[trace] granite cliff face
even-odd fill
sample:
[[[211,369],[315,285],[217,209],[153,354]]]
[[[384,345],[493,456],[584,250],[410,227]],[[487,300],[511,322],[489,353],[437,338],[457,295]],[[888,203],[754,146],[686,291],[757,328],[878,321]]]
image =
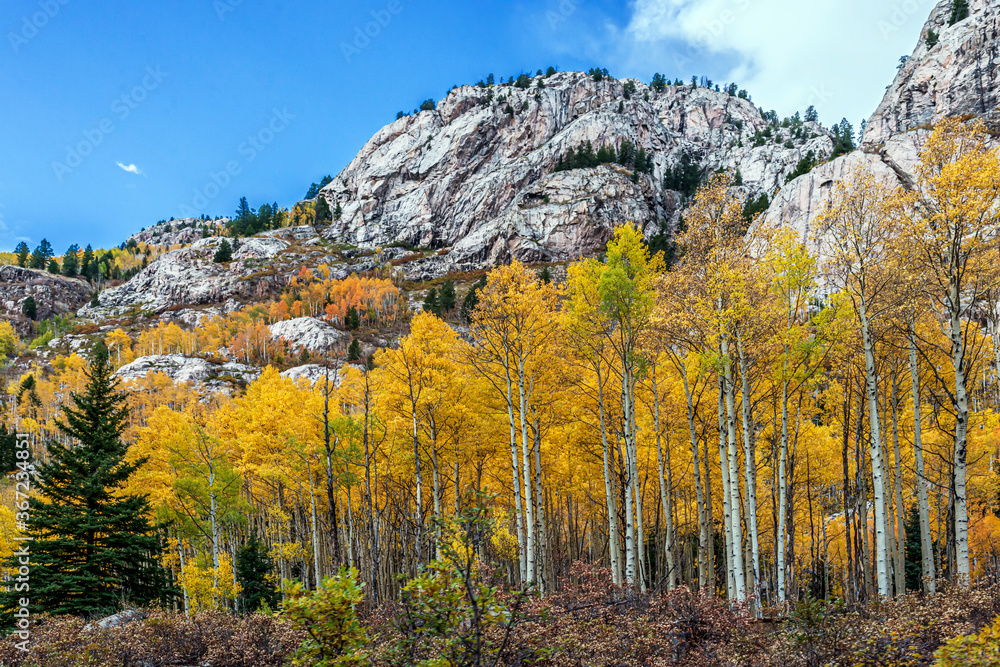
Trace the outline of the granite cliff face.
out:
[[[909,184],[929,124],[951,114],[976,114],[992,119],[1000,91],[997,79],[1000,0],[970,0],[970,16],[949,26],[953,0],[943,0],[933,8],[912,55],[901,68],[866,127],[860,149],[829,161],[833,148],[832,134],[816,123],[778,124],[745,96],[705,86],[667,85],[658,91],[636,80],[595,79],[588,74],[571,72],[532,77],[520,85],[457,86],[433,109],[400,118],[379,130],[342,172],[318,193],[341,216],[328,226],[286,229],[245,240],[229,265],[214,264],[210,258],[221,238],[198,238],[199,221],[160,223],[134,238],[192,245],[160,256],[128,283],[101,293],[99,308],[82,308],[81,315],[97,317],[147,309],[185,321],[199,314],[176,310],[179,306],[246,303],[281,289],[301,266],[328,262],[342,276],[393,263],[404,280],[421,281],[452,271],[484,268],[514,258],[530,262],[558,262],[601,250],[617,224],[631,220],[642,226],[648,237],[676,223],[686,203],[676,184],[677,165],[690,164],[702,177],[722,167],[739,176],[745,196],[769,196],[768,220],[795,228],[808,238],[812,219],[828,199],[835,183],[863,165],[889,184]],[[557,171],[556,167],[569,151],[588,143],[595,151],[605,145],[616,149],[628,142],[648,155],[650,166],[643,170],[619,163]],[[820,165],[786,184],[787,178],[810,152]]]
[[[987,115],[994,111],[1000,98],[1000,6],[995,0],[969,0],[969,17],[950,25],[953,1],[945,0],[936,5],[923,29],[913,54],[899,70],[881,103],[867,124],[862,142],[870,147],[885,143],[894,135],[931,124],[945,117],[964,114]]]
[[[1000,44],[997,40],[1000,29],[1000,3],[995,0],[970,0],[970,16],[950,26],[953,0],[942,0],[934,8],[921,33],[912,56],[902,65],[880,104],[867,123],[859,150],[823,164],[788,184],[773,200],[766,216],[768,222],[791,226],[811,240],[810,222],[827,202],[836,182],[858,168],[866,168],[888,185],[910,187],[921,150],[933,123],[950,116],[984,117],[990,125],[997,125],[996,108],[1000,95]]]
[[[46,319],[75,310],[89,300],[92,288],[83,279],[69,278],[39,270],[6,265],[0,267],[0,314],[8,318],[20,329],[27,329],[30,322],[21,315],[24,302],[29,296],[35,299],[37,313],[36,319]]]
[[[321,193],[333,209],[339,204],[343,215],[323,235],[366,247],[398,242],[450,250],[437,261],[439,270],[484,267],[513,257],[527,261],[557,261],[601,249],[616,225],[630,219],[654,232],[661,222],[675,221],[681,205],[680,195],[664,186],[664,177],[685,155],[705,173],[720,167],[738,169],[749,194],[772,193],[808,151],[829,155],[833,145],[827,131],[810,122],[798,137],[778,129],[768,140],[757,140],[769,123],[750,100],[705,87],[667,86],[661,93],[638,81],[596,80],[584,73],[560,73],[549,77],[535,76],[526,89],[507,84],[489,88],[458,86],[433,110],[401,118],[376,133],[351,163]],[[554,172],[561,156],[589,141],[595,151],[603,145],[618,147],[626,141],[644,149],[653,161],[650,173],[634,174],[628,166],[610,165]]]

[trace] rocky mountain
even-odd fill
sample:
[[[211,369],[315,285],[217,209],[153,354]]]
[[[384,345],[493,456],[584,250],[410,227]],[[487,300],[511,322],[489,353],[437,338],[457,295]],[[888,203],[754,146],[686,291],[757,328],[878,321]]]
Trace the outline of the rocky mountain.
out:
[[[951,25],[953,6],[952,0],[944,0],[935,6],[922,31],[913,54],[901,67],[880,104],[867,124],[862,142],[871,150],[888,141],[892,136],[931,124],[945,117],[964,114],[987,115],[993,113],[1000,99],[1000,6],[995,0],[970,0],[968,17]]]
[[[936,5],[922,30],[913,54],[903,63],[876,110],[867,123],[859,150],[821,165],[790,183],[776,196],[767,213],[768,222],[794,226],[807,238],[811,237],[810,221],[827,201],[835,183],[856,168],[866,167],[887,184],[909,186],[931,124],[945,117],[965,115],[983,117],[990,124],[998,124],[996,107],[1000,97],[1000,41],[1000,3],[995,0],[971,0],[969,15],[951,25],[953,0],[943,0]]]
[[[682,205],[680,193],[670,189],[664,179],[686,157],[702,174],[719,168],[738,169],[749,194],[773,193],[810,150],[815,156],[829,155],[833,145],[828,132],[815,123],[806,123],[799,129],[773,127],[751,100],[709,86],[668,85],[660,92],[636,80],[596,79],[588,74],[573,72],[531,78],[523,88],[508,83],[492,88],[457,86],[435,109],[400,118],[377,133],[342,172],[320,192],[332,208],[341,207],[341,219],[323,232],[326,237],[363,246],[376,246],[396,242],[449,250],[427,268],[440,271],[483,267],[512,257],[527,261],[560,261],[602,249],[614,226],[625,220],[635,221],[654,233],[662,222],[675,221]],[[627,165],[608,165],[555,172],[559,160],[588,141],[595,151],[605,145],[619,149],[625,141],[645,150],[653,163],[647,174]]]
[[[39,270],[6,265],[0,267],[0,314],[9,319],[19,328],[25,329],[29,323],[22,315],[22,306],[29,296],[35,299],[37,318],[44,319],[74,311],[90,299],[92,289],[86,281],[76,278],[69,278]]]
[[[125,243],[129,243],[133,241],[162,246],[187,245],[207,236],[215,235],[223,229],[230,219],[224,218],[209,220],[202,220],[195,218],[185,218],[158,222],[130,236]]]
[[[785,123],[762,111],[742,92],[708,83],[657,86],[576,72],[530,77],[494,86],[458,86],[433,108],[400,118],[381,129],[319,194],[339,216],[328,226],[287,228],[245,240],[228,265],[211,262],[219,237],[200,238],[197,220],[160,223],[134,238],[153,241],[166,239],[191,245],[162,255],[129,282],[101,293],[99,307],[84,307],[79,314],[96,318],[144,310],[192,323],[209,308],[232,307],[279,291],[302,265],[330,264],[339,276],[394,265],[406,280],[420,282],[449,272],[484,268],[511,258],[532,262],[557,262],[601,250],[615,226],[629,219],[643,226],[648,237],[676,223],[683,209],[691,172],[698,178],[724,167],[737,176],[747,197],[769,196],[768,219],[808,234],[810,222],[838,180],[863,164],[889,183],[908,183],[930,122],[953,114],[993,115],[998,95],[997,0],[971,0],[969,16],[951,25],[953,0],[941,0],[932,11],[911,57],[904,63],[867,125],[861,149],[831,160],[835,136],[817,123],[793,119]],[[558,169],[569,153],[610,147],[600,165]],[[648,165],[613,155],[628,145],[643,151]],[[809,170],[809,156],[819,165]]]

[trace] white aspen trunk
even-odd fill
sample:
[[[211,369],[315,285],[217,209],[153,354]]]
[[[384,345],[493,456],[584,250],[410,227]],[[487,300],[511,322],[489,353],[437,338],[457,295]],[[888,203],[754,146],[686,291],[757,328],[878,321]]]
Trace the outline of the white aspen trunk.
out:
[[[348,485],[346,494],[347,502],[347,523],[348,545],[348,555],[350,567],[355,567],[355,549],[354,526],[352,504],[351,489]]]
[[[181,586],[183,595],[184,611],[186,616],[190,616],[190,604],[188,591],[186,583],[184,579],[185,571],[185,562],[183,544],[179,534],[177,540],[178,546],[181,578]]]
[[[423,526],[422,519],[423,512],[422,499],[422,474],[419,449],[417,406],[415,400],[412,403],[412,432],[415,470],[415,490],[416,496],[415,521],[417,529],[416,542],[416,550],[418,563],[422,558],[422,530]]]
[[[505,364],[508,414],[510,431],[510,445],[512,461],[512,487],[515,498],[515,519],[518,544],[520,575],[522,586],[527,577],[527,562],[526,539],[524,527],[524,509],[522,503],[521,492],[520,467],[517,449],[516,424],[513,409],[512,384],[509,365]]]
[[[896,594],[900,596],[905,594],[905,557],[904,528],[904,510],[902,490],[902,470],[900,449],[898,433],[897,377],[894,372],[890,388],[891,415],[893,432],[894,462],[894,491],[896,528],[895,535],[895,578]]]
[[[214,469],[210,461],[209,466],[209,485],[210,507],[210,516],[212,535],[213,578],[213,590],[217,592],[219,583],[219,532],[217,516],[217,500],[214,487],[215,476]],[[218,599],[216,593],[213,592],[213,601],[218,606]]]
[[[660,413],[658,387],[656,375],[656,366],[655,361],[652,365],[652,383],[654,403],[654,427],[656,434],[656,449],[658,469],[658,478],[665,525],[665,542],[664,546],[667,574],[667,591],[672,590],[674,586],[675,567],[673,516],[670,488],[670,463],[669,436],[667,440],[665,456],[661,443]]]
[[[750,533],[750,546],[754,587],[754,599],[759,601],[760,597],[759,583],[760,579],[759,537],[757,515],[756,470],[756,458],[751,429],[752,420],[751,407],[752,399],[748,376],[748,366],[744,350],[742,338],[737,337],[737,347],[740,364],[740,372],[742,384],[742,422],[744,446],[744,465],[748,526]]]
[[[990,334],[994,355],[994,368],[996,376],[996,390],[994,406],[1000,405],[1000,332],[998,329],[996,306],[991,307],[989,323],[990,323]]]
[[[603,382],[599,361],[596,366],[598,385],[598,400],[603,456],[603,467],[609,526],[609,553],[614,584],[621,585],[622,581],[622,575],[617,508],[611,471],[613,459],[609,449],[605,416],[605,405],[603,391]]]
[[[735,583],[736,601],[741,602],[746,598],[746,592],[743,563],[743,552],[741,502],[739,490],[738,459],[738,446],[736,440],[735,411],[735,393],[728,339],[723,335],[722,342],[722,356],[725,376],[724,380],[725,392],[727,437],[729,487],[731,496],[730,507],[733,545],[732,558],[733,577]]]
[[[320,556],[319,543],[319,536],[317,522],[317,515],[314,486],[312,478],[311,471],[307,467],[309,478],[309,483],[311,506],[311,529],[314,564],[314,572],[315,590],[319,590],[321,585],[322,577]]]
[[[636,555],[636,566],[641,592],[646,593],[644,528],[642,506],[642,488],[638,472],[637,431],[635,421],[634,376],[630,367],[628,373],[624,375],[626,406],[628,418],[626,425],[627,438],[626,445],[631,452],[629,458],[630,472],[629,477],[632,481],[632,488],[635,495]]]
[[[626,445],[625,455],[622,459],[620,437],[616,443],[619,458],[622,464],[622,469],[625,475],[624,503],[625,527],[625,573],[624,580],[626,585],[630,587],[634,585],[636,568],[635,553],[635,527],[633,509],[633,479],[630,473],[631,465],[628,459],[630,453]]]
[[[524,355],[518,359],[518,381],[520,413],[524,502],[526,513],[526,560],[527,582],[530,586],[537,582],[537,562],[534,508],[531,479],[530,452],[531,447],[528,441],[528,430],[526,412],[526,404],[527,400],[525,382]]]
[[[708,557],[708,541],[709,529],[706,514],[704,495],[702,487],[701,471],[697,433],[695,423],[695,413],[687,375],[685,359],[678,357],[686,403],[689,434],[693,461],[697,510],[699,523],[698,568],[699,590],[704,589],[707,583],[708,570],[709,566]]]
[[[911,318],[909,334],[909,358],[912,383],[912,393],[914,425],[913,442],[917,480],[918,510],[920,524],[922,575],[925,592],[931,595],[936,593],[936,576],[929,514],[928,483],[925,474],[922,444],[920,385],[916,353],[916,345],[914,324]]]
[[[951,319],[950,324],[950,335],[952,343],[952,361],[955,374],[955,403],[956,413],[954,462],[955,506],[955,545],[957,584],[961,587],[967,588],[971,585],[968,537],[967,489],[966,485],[968,410],[964,343],[961,326],[961,293],[954,281],[950,286]]]
[[[726,569],[727,575],[727,595],[730,600],[736,600],[736,591],[733,562],[733,556],[734,548],[731,515],[731,501],[729,468],[726,447],[725,407],[724,398],[725,394],[723,377],[720,375],[718,379],[719,383],[718,406],[718,441],[721,477],[723,489],[723,504],[724,520]]]
[[[441,499],[440,474],[438,458],[436,433],[433,421],[431,419],[431,450],[432,472],[433,494],[433,505],[435,521],[435,559],[440,560],[442,556],[441,549],[441,532],[440,522],[442,514]]]
[[[886,530],[886,504],[884,466],[882,455],[880,427],[880,417],[877,406],[877,380],[874,356],[873,343],[871,339],[864,295],[861,295],[859,314],[861,325],[865,361],[867,396],[868,400],[871,443],[871,459],[873,482],[873,489],[875,498],[876,566],[879,598],[884,599],[889,596],[888,564],[887,559],[888,548]]]
[[[544,562],[548,562],[548,545],[545,521],[544,498],[542,487],[542,475],[540,450],[541,440],[540,423],[536,416],[533,427],[533,448],[535,463],[534,477],[535,489],[534,497],[537,505],[535,513],[536,521],[536,535],[538,539],[540,555]],[[540,581],[540,590],[543,594],[548,583],[544,575],[546,569],[543,565],[542,570],[543,575]]]
[[[788,441],[788,380],[783,377],[782,387],[781,440],[779,450],[778,477],[778,523],[776,537],[776,561],[777,591],[779,604],[786,601],[786,550],[787,541],[786,537],[787,517],[787,473]]]

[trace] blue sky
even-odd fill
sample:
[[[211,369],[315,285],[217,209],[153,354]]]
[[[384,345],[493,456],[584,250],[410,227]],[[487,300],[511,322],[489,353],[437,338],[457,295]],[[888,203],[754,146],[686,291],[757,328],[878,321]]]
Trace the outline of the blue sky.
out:
[[[607,67],[613,75],[648,80],[655,71],[686,79],[701,73],[721,82],[735,80],[750,91],[756,103],[785,116],[814,103],[827,124],[846,116],[855,125],[873,111],[894,73],[898,57],[911,51],[933,3],[928,0],[905,0],[876,9],[861,0],[689,0],[468,2],[419,0],[360,0],[348,2],[233,0],[103,0],[7,0],[0,14],[0,248],[8,251],[22,238],[32,246],[46,236],[60,253],[71,243],[107,246],[158,220],[190,214],[229,215],[244,194],[254,206],[273,201],[289,206],[303,196],[310,182],[342,169],[370,136],[402,110],[411,110],[426,98],[440,99],[453,84],[472,83],[491,72],[504,77],[553,65],[562,70]]]

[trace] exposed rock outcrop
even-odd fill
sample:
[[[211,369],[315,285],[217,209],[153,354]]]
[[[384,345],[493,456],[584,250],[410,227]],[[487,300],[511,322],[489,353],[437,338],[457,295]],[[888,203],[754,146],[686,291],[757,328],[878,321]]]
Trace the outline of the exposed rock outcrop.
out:
[[[129,281],[119,286],[105,290],[99,295],[100,305],[96,307],[86,306],[79,311],[80,316],[111,316],[135,310],[147,310],[158,313],[178,304],[190,305],[220,303],[234,297],[250,298],[259,297],[278,287],[285,285],[301,264],[302,257],[296,253],[283,253],[291,244],[283,239],[268,237],[256,237],[243,240],[233,255],[233,262],[218,264],[212,261],[215,251],[222,241],[221,236],[197,240],[189,247],[165,253],[156,259]]]
[[[863,142],[871,147],[887,142],[893,135],[930,124],[949,116],[968,114],[984,115],[993,111],[1000,100],[1000,5],[994,0],[969,0],[970,16],[950,26],[953,0],[943,0],[936,5],[922,31],[916,48],[910,58],[902,65],[880,104],[866,126]],[[932,35],[937,35],[937,42],[933,43]]]
[[[528,89],[505,84],[491,89],[469,86],[456,87],[435,109],[399,119],[376,134],[351,163],[319,194],[343,212],[323,235],[370,248],[394,242],[452,250],[428,263],[427,271],[482,267],[513,257],[529,261],[568,259],[603,248],[614,226],[628,219],[657,230],[660,221],[676,220],[680,197],[664,186],[664,176],[686,154],[706,173],[719,167],[738,168],[750,193],[773,192],[808,151],[828,155],[833,148],[829,135],[813,122],[798,136],[779,128],[766,140],[759,135],[768,128],[768,122],[750,100],[704,87],[668,86],[660,93],[638,81],[596,80],[586,74],[573,72],[533,78]],[[650,173],[633,174],[631,167],[606,166],[553,173],[559,159],[582,144],[620,146],[626,141],[646,151],[652,162]],[[626,82],[635,92],[625,95]]]
[[[170,247],[176,245],[189,245],[204,237],[205,231],[212,235],[218,233],[229,222],[230,218],[222,218],[205,221],[195,218],[186,218],[167,221],[162,221],[130,236],[125,243],[132,241]]]
[[[970,17],[949,26],[953,0],[942,0],[934,8],[922,31],[912,56],[902,65],[879,106],[866,125],[861,149],[819,166],[788,184],[774,199],[766,216],[768,221],[792,226],[809,239],[812,219],[829,200],[833,185],[859,167],[865,166],[887,185],[911,187],[922,146],[929,134],[930,125],[946,117],[960,115],[981,116],[992,122],[1000,96],[1000,41],[1000,3],[995,0],[970,0]],[[938,35],[934,45],[932,35]]]
[[[281,321],[268,326],[273,337],[283,339],[294,349],[305,349],[311,352],[320,353],[329,351],[333,352],[349,344],[351,340],[351,335],[335,328],[329,324],[318,319],[310,317],[304,317]]]
[[[2,265],[0,269],[0,307],[3,315],[16,319],[20,317],[24,301],[30,296],[36,301],[37,319],[46,319],[78,309],[90,299],[92,288],[85,280],[74,278],[69,278],[39,270],[7,265]]]
[[[257,378],[262,371],[258,368],[234,362],[218,364],[202,358],[174,354],[141,357],[117,370],[115,376],[125,381],[141,379],[154,372],[163,373],[176,383],[188,383],[194,386],[200,391],[229,394]]]

